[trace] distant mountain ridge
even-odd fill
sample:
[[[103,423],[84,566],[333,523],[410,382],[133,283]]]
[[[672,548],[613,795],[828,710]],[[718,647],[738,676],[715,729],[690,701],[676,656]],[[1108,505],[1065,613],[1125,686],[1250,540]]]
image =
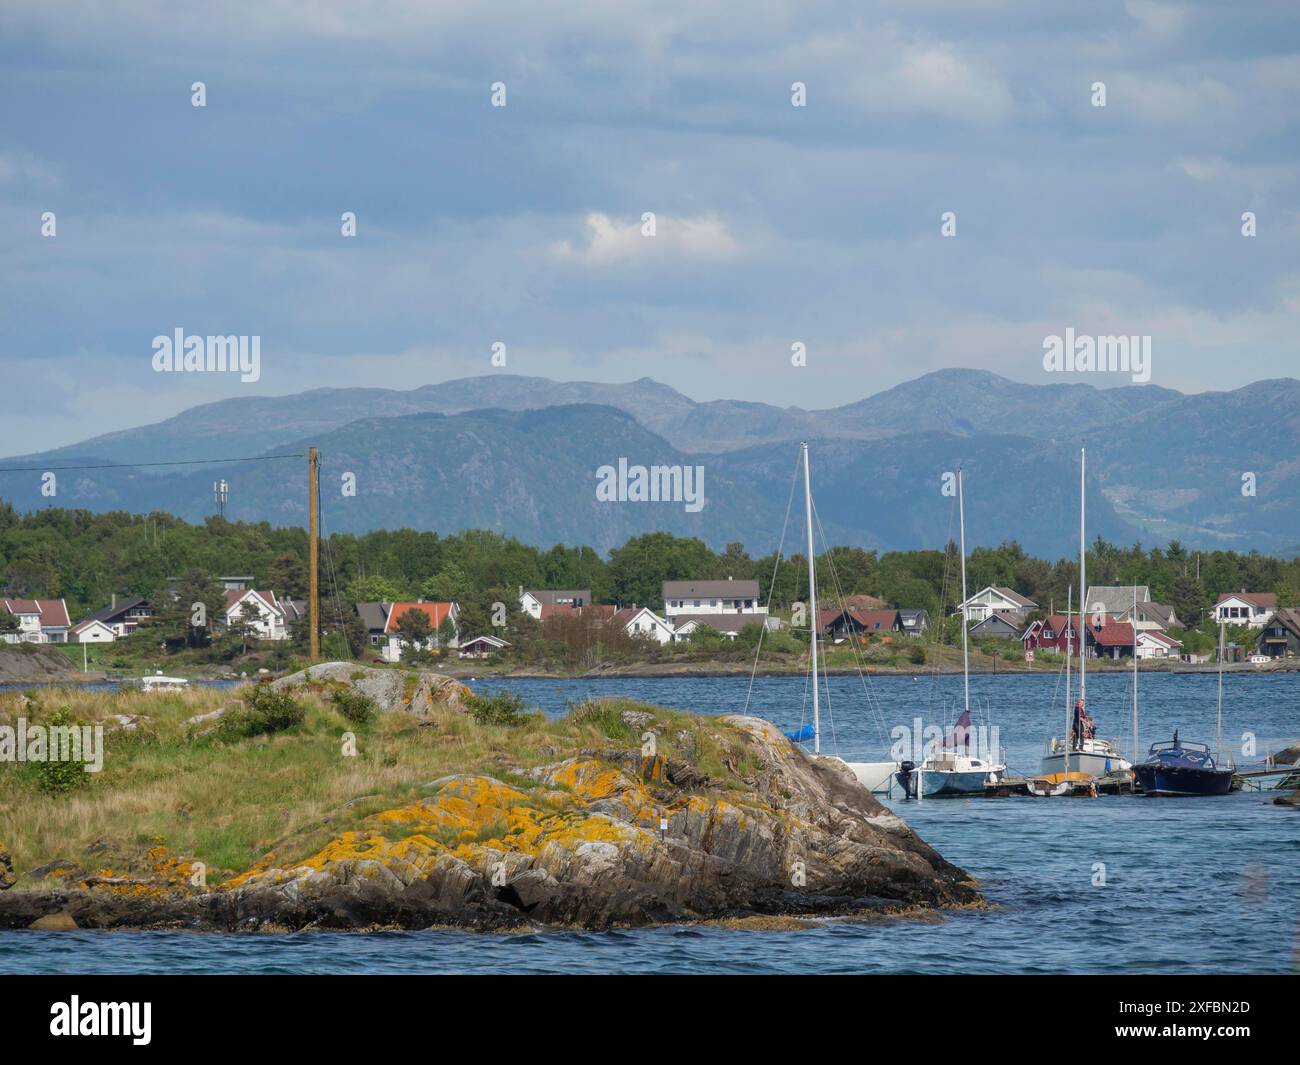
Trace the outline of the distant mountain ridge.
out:
[[[402,391],[376,388],[318,389],[289,396],[235,398],[195,407],[163,422],[94,438],[73,446],[3,461],[9,467],[153,462],[162,458],[219,459],[322,448],[327,528],[360,532],[372,528],[493,528],[533,543],[582,542],[605,548],[652,528],[701,537],[716,547],[737,539],[754,551],[775,546],[788,497],[796,440],[813,440],[814,481],[822,520],[831,539],[886,550],[938,545],[949,532],[949,501],[938,496],[942,474],[963,463],[967,472],[970,543],[1017,539],[1029,550],[1052,557],[1070,553],[1077,510],[1077,448],[1089,447],[1090,528],[1109,539],[1292,552],[1300,537],[1300,380],[1258,382],[1230,392],[1190,395],[1148,385],[1103,389],[1080,383],[1026,386],[981,370],[941,370],[847,405],[822,411],[727,400],[699,403],[647,377],[621,385],[490,374]],[[40,497],[32,474],[0,474],[0,495],[24,510],[48,505],[141,511],[166,510],[194,520],[212,513],[210,482],[220,476],[231,482],[230,517],[287,524],[306,520],[302,465],[287,461],[140,470],[99,470],[62,474],[57,498]],[[697,515],[667,504],[600,504],[595,497],[595,470],[624,456],[632,462],[704,466],[707,506]],[[357,497],[329,496],[345,471],[357,475]],[[1255,475],[1256,495],[1242,495],[1244,473]]]

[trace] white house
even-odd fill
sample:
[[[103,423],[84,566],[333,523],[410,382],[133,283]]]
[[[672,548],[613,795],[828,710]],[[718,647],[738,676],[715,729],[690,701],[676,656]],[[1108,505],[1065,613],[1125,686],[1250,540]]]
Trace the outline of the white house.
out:
[[[583,607],[592,604],[590,589],[562,590],[548,589],[524,590],[521,586],[519,590],[519,599],[520,609],[535,619],[541,620],[542,614],[542,607],[559,605],[577,607]]]
[[[622,626],[628,635],[637,636],[650,636],[662,645],[672,641],[674,637],[673,627],[664,619],[646,607],[632,607],[620,609],[614,616],[613,623]]]
[[[453,602],[418,601],[387,604],[381,656],[385,661],[394,662],[400,661],[409,642],[403,638],[400,632],[401,617],[414,609],[425,614],[429,622],[430,634],[425,643],[425,649],[433,650],[441,646],[442,641],[441,628],[450,619],[452,633],[446,645],[453,649],[459,647],[458,604]]]
[[[243,591],[237,589],[226,591],[222,620],[225,628],[228,632],[238,619],[251,613],[250,621],[256,638],[266,640],[284,640],[289,638],[289,623],[302,614],[302,607],[291,600],[277,598],[273,591],[259,591],[251,588]]]
[[[1244,625],[1254,628],[1263,628],[1278,606],[1276,594],[1247,592],[1243,590],[1238,593],[1223,593],[1216,601],[1213,614],[1216,624],[1223,624],[1240,626]]]
[[[65,600],[7,599],[0,600],[0,608],[17,619],[17,631],[3,633],[4,641],[10,643],[65,643],[71,626]]]
[[[74,642],[86,644],[95,643],[111,643],[117,639],[118,635],[114,628],[103,621],[95,618],[90,618],[79,623],[70,630],[70,642]]]
[[[686,616],[703,617],[710,615],[751,615],[745,623],[765,623],[768,613],[767,607],[760,602],[758,581],[754,580],[737,580],[729,577],[723,580],[683,581],[664,581],[661,586],[665,618],[677,629],[678,619]]]
[[[1154,659],[1175,658],[1179,657],[1183,644],[1176,639],[1163,632],[1155,630],[1145,630],[1138,628],[1136,654],[1139,659]]]
[[[1009,588],[996,586],[988,586],[957,605],[957,610],[964,610],[968,624],[974,624],[985,620],[994,614],[1015,615],[1018,622],[1022,622],[1028,614],[1037,608],[1037,604]]]

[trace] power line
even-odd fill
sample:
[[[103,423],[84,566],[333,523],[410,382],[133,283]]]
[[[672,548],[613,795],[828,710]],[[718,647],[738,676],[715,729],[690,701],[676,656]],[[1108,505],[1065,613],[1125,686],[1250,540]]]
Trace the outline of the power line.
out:
[[[283,459],[300,459],[306,457],[305,453],[293,453],[279,455],[199,460],[177,460],[133,463],[113,463],[89,465],[48,466],[26,467],[0,467],[0,473],[69,471],[177,466],[263,461],[271,461]]]

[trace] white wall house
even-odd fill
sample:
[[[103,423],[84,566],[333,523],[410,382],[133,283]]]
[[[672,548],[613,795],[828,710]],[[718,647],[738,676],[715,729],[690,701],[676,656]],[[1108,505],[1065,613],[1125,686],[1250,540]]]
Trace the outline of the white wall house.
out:
[[[383,642],[380,646],[381,657],[386,661],[393,662],[400,661],[410,644],[400,634],[400,621],[403,615],[412,610],[423,612],[429,620],[430,634],[425,643],[425,649],[431,651],[439,648],[442,644],[441,627],[450,618],[452,634],[447,641],[447,647],[455,649],[459,646],[459,609],[457,603],[444,601],[409,601],[387,605]]]
[[[1020,622],[1031,612],[1037,608],[1037,604],[1009,588],[996,586],[988,586],[958,605],[957,610],[964,610],[968,624],[974,624],[985,620],[995,613],[1004,614],[1015,614]]]
[[[1278,606],[1276,594],[1270,593],[1255,593],[1242,591],[1238,593],[1226,593],[1220,596],[1214,607],[1214,619],[1216,623],[1239,626],[1246,625],[1252,628],[1263,628]]]
[[[266,592],[249,589],[245,591],[233,590],[225,592],[225,606],[222,619],[226,632],[251,609],[252,613],[252,628],[257,638],[265,640],[284,640],[289,638],[287,606],[290,602],[277,599],[274,592]]]
[[[626,634],[634,636],[651,637],[661,644],[670,643],[674,637],[673,627],[664,619],[648,608],[644,607],[623,608],[614,615],[613,623],[622,625]]]
[[[1182,648],[1182,643],[1162,632],[1155,630],[1146,630],[1138,629],[1136,654],[1139,659],[1153,659],[1178,658]]]
[[[544,589],[525,590],[520,587],[519,594],[520,609],[535,619],[541,620],[543,607],[556,605],[582,607],[592,605],[591,593],[589,589],[574,589],[570,590]]]
[[[65,600],[40,600],[2,599],[0,603],[0,609],[13,616],[17,621],[17,630],[3,634],[4,641],[10,643],[66,643],[71,625]]]
[[[768,613],[767,607],[760,602],[758,581],[754,580],[736,580],[729,578],[725,580],[684,581],[664,581],[661,586],[665,618],[676,627],[676,618],[683,616],[698,616],[716,614],[738,614],[753,615],[752,622],[764,623]]]
[[[70,629],[70,641],[85,644],[98,643],[110,643],[115,641],[119,635],[113,627],[98,619],[92,619],[82,622]]]

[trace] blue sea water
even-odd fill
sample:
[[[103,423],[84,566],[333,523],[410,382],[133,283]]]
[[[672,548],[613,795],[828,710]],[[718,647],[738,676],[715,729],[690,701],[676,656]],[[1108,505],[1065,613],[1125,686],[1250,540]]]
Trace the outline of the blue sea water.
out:
[[[939,921],[827,922],[800,931],[756,932],[694,926],[607,932],[543,932],[505,936],[454,932],[253,936],[164,932],[0,933],[0,973],[624,973],[1058,973],[1283,973],[1300,971],[1300,810],[1272,805],[1270,792],[1243,791],[1222,798],[974,799],[888,802],[942,855],[981,879],[992,909],[946,914]],[[853,760],[882,757],[893,726],[951,722],[961,678],[872,677],[838,676],[828,679],[831,711],[822,719],[827,751]],[[972,677],[976,724],[997,725],[1012,771],[1034,771],[1046,737],[1062,730],[1064,707],[1058,676],[1046,674]],[[593,680],[519,680],[473,683],[477,689],[512,688],[549,714],[590,695],[619,695],[698,712],[725,713],[744,710],[749,678],[649,678]],[[1228,675],[1225,681],[1224,736],[1239,751],[1244,733],[1253,734],[1260,755],[1300,736],[1300,674]],[[1176,726],[1185,739],[1214,740],[1216,679],[1213,674],[1160,674],[1141,677],[1141,746],[1168,737]],[[808,718],[805,683],[800,677],[755,679],[749,710],[791,730]],[[1129,741],[1129,680],[1121,674],[1097,674],[1089,678],[1089,706],[1101,734]]]

